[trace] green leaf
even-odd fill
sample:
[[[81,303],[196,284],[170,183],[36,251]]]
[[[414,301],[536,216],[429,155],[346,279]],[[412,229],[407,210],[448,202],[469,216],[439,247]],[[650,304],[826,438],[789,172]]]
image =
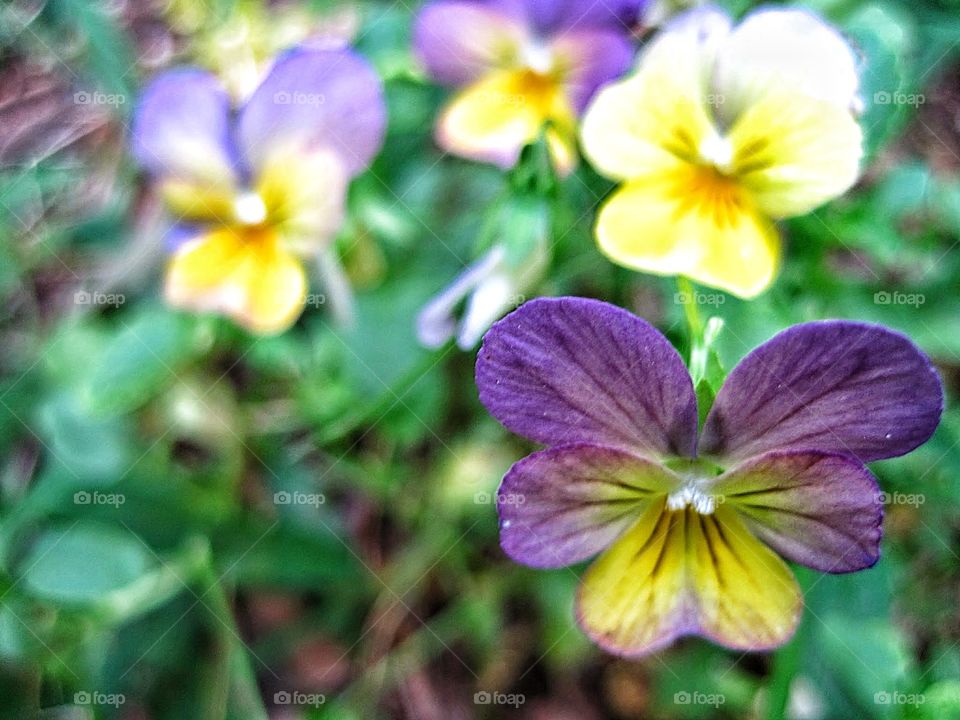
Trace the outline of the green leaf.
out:
[[[87,389],[91,406],[96,412],[107,415],[122,414],[134,410],[154,397],[175,379],[178,368],[194,354],[193,330],[194,324],[189,316],[172,312],[161,307],[149,307],[130,320],[120,320],[121,329],[108,343],[99,358]]]

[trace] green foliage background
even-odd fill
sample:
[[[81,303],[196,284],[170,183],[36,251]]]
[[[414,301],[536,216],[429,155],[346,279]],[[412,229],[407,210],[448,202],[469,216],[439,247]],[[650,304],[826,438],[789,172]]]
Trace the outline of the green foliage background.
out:
[[[529,184],[482,166],[439,155],[429,133],[444,94],[417,71],[408,46],[414,3],[362,3],[357,45],[386,78],[391,121],[385,151],[350,191],[351,221],[337,243],[357,290],[357,324],[346,331],[321,306],[280,338],[253,338],[222,320],[173,312],[158,299],[161,262],[154,201],[125,152],[126,123],[138,89],[151,73],[155,38],[169,32],[149,4],[54,0],[5,4],[0,15],[0,167],[0,718],[262,718],[275,716],[277,692],[324,693],[325,703],[297,710],[312,718],[576,717],[581,718],[960,718],[960,411],[955,403],[960,352],[960,5],[954,0],[817,1],[810,5],[842,26],[863,53],[868,172],[851,194],[784,227],[788,245],[782,274],[771,290],[749,304],[723,295],[708,310],[725,321],[715,357],[727,370],[751,348],[791,324],[831,316],[880,322],[906,332],[936,360],[948,389],[947,413],[934,439],[910,456],[874,467],[886,491],[918,498],[888,506],[882,562],[870,571],[840,577],[801,572],[808,607],[798,636],[776,655],[741,656],[693,639],[641,663],[609,658],[588,643],[572,623],[572,605],[579,569],[539,572],[512,565],[498,549],[496,514],[488,499],[508,465],[532,449],[499,427],[479,405],[472,379],[473,355],[451,347],[428,353],[413,338],[416,310],[473,259],[491,234],[519,244]],[[657,324],[685,353],[688,338],[674,282],[616,269],[597,252],[590,234],[594,210],[610,186],[586,166],[547,193],[554,260],[539,294],[578,294],[619,303]],[[131,98],[88,127],[70,119],[72,92],[96,90]],[[526,702],[518,709],[473,704],[475,691],[522,693]],[[124,295],[115,309],[76,304],[82,290]],[[77,704],[77,693],[123,694],[120,707]],[[675,702],[682,692],[724,695],[720,707]],[[314,505],[276,503],[276,493],[323,494]],[[186,61],[190,38],[177,37],[168,64]],[[923,704],[884,702],[880,693],[922,694]],[[915,103],[882,103],[883,93],[915,97]]]

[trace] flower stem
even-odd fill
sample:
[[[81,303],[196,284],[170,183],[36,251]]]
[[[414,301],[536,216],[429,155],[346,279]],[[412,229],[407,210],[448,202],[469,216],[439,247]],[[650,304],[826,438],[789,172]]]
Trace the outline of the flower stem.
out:
[[[696,301],[696,292],[693,284],[687,277],[679,276],[677,280],[678,294],[678,301],[682,304],[688,328],[690,345],[688,366],[695,386],[703,379],[706,373],[708,350],[704,341],[704,324],[700,316],[698,305]]]

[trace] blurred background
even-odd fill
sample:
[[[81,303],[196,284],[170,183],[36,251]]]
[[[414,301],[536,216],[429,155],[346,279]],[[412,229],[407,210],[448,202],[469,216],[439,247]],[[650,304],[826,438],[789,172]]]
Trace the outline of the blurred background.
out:
[[[246,2],[242,0],[7,0],[0,13],[0,718],[165,720],[235,718],[438,719],[875,718],[960,719],[960,410],[955,402],[960,352],[960,7],[956,0],[817,1],[806,4],[838,23],[862,54],[867,167],[863,181],[843,199],[786,225],[787,259],[774,287],[752,303],[705,290],[701,312],[726,320],[718,347],[727,370],[750,349],[790,324],[833,316],[881,322],[910,334],[935,360],[948,388],[947,412],[935,438],[910,456],[876,465],[887,503],[882,561],[869,571],[841,577],[799,572],[808,606],[796,639],[775,654],[739,654],[691,638],[642,662],[612,658],[591,645],[573,623],[572,604],[580,568],[543,572],[514,565],[500,552],[492,495],[508,465],[533,449],[501,428],[479,404],[473,380],[474,351],[421,349],[413,332],[416,312],[478,255],[479,236],[511,202],[517,185],[497,169],[440,155],[432,140],[432,123],[446,95],[419,71],[409,48],[416,2]],[[309,38],[357,46],[385,78],[390,115],[389,139],[377,161],[351,188],[349,220],[337,247],[356,294],[356,323],[339,326],[320,298],[290,332],[257,339],[223,320],[171,311],[161,301],[164,219],[158,199],[127,153],[128,124],[140,87],[162,68],[184,64],[208,66],[241,94],[273,53]],[[684,310],[673,282],[616,268],[599,254],[590,235],[594,210],[611,187],[584,166],[550,192],[551,269],[527,295],[573,294],[603,298],[653,321],[685,352]]]

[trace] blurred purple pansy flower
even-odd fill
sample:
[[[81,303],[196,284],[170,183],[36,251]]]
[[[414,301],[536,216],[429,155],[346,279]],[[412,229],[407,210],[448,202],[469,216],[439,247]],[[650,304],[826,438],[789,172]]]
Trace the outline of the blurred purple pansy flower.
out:
[[[224,314],[251,331],[264,334],[280,332],[294,323],[303,310],[308,285],[301,258],[325,253],[342,223],[348,181],[367,167],[382,146],[387,116],[380,79],[366,61],[348,50],[297,49],[282,55],[248,101],[235,113],[228,93],[214,75],[198,69],[179,69],[160,74],[144,91],[135,113],[131,143],[135,157],[157,183],[168,210],[177,218],[168,238],[173,248],[165,282],[165,297],[175,306]]]
[[[563,567],[600,555],[583,576],[577,600],[577,621],[596,642],[614,653],[631,656],[652,652],[687,634],[700,635],[731,648],[755,650],[779,646],[793,634],[800,616],[803,599],[790,569],[780,557],[824,572],[843,573],[871,567],[878,560],[882,510],[877,483],[863,463],[903,455],[925,442],[937,427],[944,403],[940,380],[929,360],[906,337],[879,326],[845,321],[820,321],[793,326],[751,352],[728,376],[698,434],[697,395],[679,354],[653,326],[619,308],[594,300],[562,298],[533,300],[497,323],[487,334],[477,362],[477,381],[482,402],[507,429],[549,447],[516,463],[505,476],[498,497],[502,547],[517,562],[539,568]]]
[[[576,161],[576,119],[601,85],[622,75],[630,67],[634,54],[630,30],[644,4],[644,0],[590,3],[569,0],[435,0],[422,9],[415,26],[415,50],[430,75],[442,84],[464,87],[443,111],[437,126],[437,141],[446,152],[508,168],[514,167],[524,146],[536,140],[548,122],[546,137],[555,164],[562,173],[570,172]]]

